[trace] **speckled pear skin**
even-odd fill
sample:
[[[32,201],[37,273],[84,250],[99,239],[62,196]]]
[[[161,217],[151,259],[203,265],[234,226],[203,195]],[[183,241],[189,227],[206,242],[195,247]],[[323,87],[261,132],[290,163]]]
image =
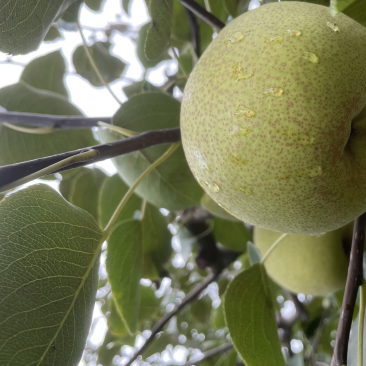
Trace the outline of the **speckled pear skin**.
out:
[[[347,256],[346,251],[350,249],[352,238],[353,222],[345,226],[334,231],[329,232],[319,237],[307,235],[289,235],[283,239],[269,255],[265,262],[265,267],[269,275],[280,285],[293,292],[298,293],[308,294],[316,296],[325,296],[344,287],[346,282],[349,259],[349,251]],[[254,242],[263,256],[268,250],[281,233],[272,231],[258,227],[254,227]]]
[[[282,2],[265,5],[241,15],[222,30],[207,49],[190,75],[184,93],[181,111],[181,127],[183,146],[190,168],[203,188],[211,197],[231,214],[248,223],[276,231],[297,234],[322,234],[345,225],[366,210],[366,108],[366,32],[366,28],[341,13],[333,17],[327,7],[301,2]],[[351,136],[351,124],[356,133]]]

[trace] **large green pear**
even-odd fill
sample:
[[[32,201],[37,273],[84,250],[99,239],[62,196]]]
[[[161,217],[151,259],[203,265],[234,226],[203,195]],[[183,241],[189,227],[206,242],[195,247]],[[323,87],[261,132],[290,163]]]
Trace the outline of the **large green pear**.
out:
[[[181,126],[183,146],[189,165],[196,178],[207,193],[231,214],[248,223],[281,232],[296,234],[322,234],[345,225],[366,210],[366,84],[366,28],[343,14],[332,15],[329,8],[303,2],[281,2],[265,5],[244,14],[234,20],[219,33],[205,52],[192,72],[185,88],[181,112]]]
[[[278,284],[296,293],[300,293],[309,294],[317,296],[324,296],[344,287],[346,282],[349,260],[349,256],[352,240],[353,222],[341,228],[330,232],[321,236],[301,235],[289,234],[280,242],[269,255],[265,261],[265,266],[268,273]],[[255,226],[254,231],[254,243],[259,249],[263,256],[275,241],[280,237],[281,233],[276,232]]]

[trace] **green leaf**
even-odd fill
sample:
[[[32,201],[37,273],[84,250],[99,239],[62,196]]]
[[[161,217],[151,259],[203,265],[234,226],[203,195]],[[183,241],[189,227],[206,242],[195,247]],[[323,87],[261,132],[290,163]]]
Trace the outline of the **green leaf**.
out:
[[[218,308],[215,309],[213,315],[213,324],[216,329],[221,329],[225,327],[226,327],[226,325],[224,315],[224,311],[223,304],[222,301]]]
[[[91,131],[85,129],[69,131],[57,131],[44,135],[29,134],[15,131],[0,125],[0,166],[4,165],[11,164],[82,148],[97,144]],[[0,105],[10,111],[60,115],[79,115],[82,113],[64,97],[55,93],[43,91],[32,87],[21,81],[21,82],[0,89]]]
[[[229,213],[223,208],[219,205],[206,193],[204,193],[204,194],[201,198],[200,203],[206,211],[207,211],[212,215],[220,218],[226,220],[237,222],[241,221]]]
[[[198,204],[203,191],[189,169],[182,147],[179,147],[167,160],[150,173],[148,177],[141,182],[135,192],[140,196],[156,206],[165,208],[169,210],[177,210],[191,207]],[[162,93],[144,93],[133,97],[123,104],[113,117],[113,124],[122,127],[139,132],[169,128],[179,126],[180,103],[172,97]],[[118,157],[113,160],[123,180],[131,186],[143,172],[167,150],[167,146],[161,145]],[[106,130],[99,130],[98,135],[103,143],[111,142],[117,140],[121,137]]]
[[[32,87],[57,93],[68,97],[68,93],[64,83],[64,77],[66,70],[66,66],[64,58],[59,50],[58,50],[32,60],[24,69],[20,79],[22,80]]]
[[[124,322],[117,308],[115,300],[112,296],[109,304],[109,313],[107,316],[107,323],[109,331],[115,336],[123,336],[127,335],[131,336],[128,332],[128,331]]]
[[[280,0],[283,1],[295,1],[311,3],[325,6],[329,6],[332,0]],[[344,0],[339,0],[341,1],[343,2]],[[336,1],[340,1],[338,0],[336,0]]]
[[[113,295],[115,299],[118,310],[127,328],[130,333],[135,333],[137,329],[137,325],[140,303],[140,283],[142,267],[143,253],[143,237],[141,231],[141,222],[134,220],[120,222],[113,230],[108,239],[106,265],[108,275]]]
[[[98,221],[99,219],[99,204],[101,187],[107,176],[102,170],[95,168],[91,169],[87,168],[83,168],[78,173],[78,174],[69,179],[63,179],[60,184],[59,190],[69,202],[79,207],[88,212]]]
[[[200,322],[202,324],[207,324],[210,320],[211,316],[212,304],[212,300],[207,296],[203,296],[202,298],[197,300],[192,303],[191,308],[191,312],[194,317],[196,321]]]
[[[40,44],[43,40],[51,26],[55,21],[75,0],[50,0],[28,1],[24,2],[15,0],[10,0],[2,4],[0,11],[0,31],[1,37],[0,50],[1,52],[15,55],[20,54],[25,54],[37,49]]]
[[[98,349],[98,356],[97,363],[98,365],[109,366],[113,366],[113,358],[117,355],[121,355],[121,345],[117,343],[113,342],[118,338],[115,336],[108,330],[106,333],[103,343]]]
[[[73,0],[72,3],[67,9],[62,16],[61,20],[64,22],[69,23],[76,23],[79,17],[81,5],[82,5],[84,1],[82,0]],[[77,27],[75,27],[76,29],[77,31]]]
[[[281,345],[278,336],[274,309],[271,298],[268,277],[262,264],[256,264],[241,273],[229,284],[224,301],[224,307],[226,322],[234,346],[242,358],[245,364],[249,366],[280,366],[285,364],[281,349]]]
[[[150,28],[150,23],[146,23],[139,28],[136,44],[136,54],[143,67],[146,69],[151,68],[153,68],[163,60],[161,59],[155,61],[151,61],[146,57],[145,50],[145,41],[146,43],[148,29]]]
[[[261,260],[261,255],[259,250],[253,243],[248,241],[247,244],[247,253],[248,251],[250,265],[253,265],[259,263]]]
[[[141,286],[141,300],[139,314],[139,321],[140,323],[147,320],[151,320],[157,313],[159,309],[160,301],[157,297],[156,298],[155,291],[149,286]]]
[[[225,7],[231,16],[235,18],[236,17],[238,16],[239,5],[241,1],[242,0],[224,0],[224,3]]]
[[[105,81],[109,83],[117,79],[121,75],[124,70],[126,65],[123,61],[116,57],[111,55],[110,51],[111,43],[98,41],[88,48],[89,51],[95,63],[102,75]],[[85,79],[90,82],[90,84],[96,87],[104,86],[104,84],[100,81],[98,76],[95,72],[88,58],[83,45],[79,45],[73,53],[72,59],[76,72]]]
[[[116,174],[111,177],[107,178],[101,188],[100,198],[99,202],[99,206],[100,224],[103,229],[106,226],[112,216],[118,205],[128,190],[129,188],[122,180],[118,174]],[[116,223],[130,219],[134,217],[134,213],[138,210],[141,210],[142,200],[137,195],[133,194],[129,199],[124,207],[117,220]]]
[[[145,80],[134,82],[133,83],[127,86],[123,87],[123,91],[128,99],[129,99],[135,95],[140,94],[147,92],[157,92],[161,91],[160,89],[149,82]]]
[[[90,9],[96,12],[100,12],[102,9],[102,7],[104,0],[85,0],[85,5]]]
[[[61,38],[62,39],[63,37],[59,30],[58,30],[56,26],[52,26],[49,30],[44,39],[44,42],[52,42],[56,40]]]
[[[232,250],[239,251],[245,251],[247,247],[247,242],[252,239],[250,231],[245,227],[243,222],[235,222],[219,219],[221,218],[213,218],[214,224],[213,234],[216,240],[226,247]]]
[[[304,359],[302,354],[296,354],[288,360],[286,364],[286,366],[304,366]]]
[[[13,366],[36,365],[44,366],[51,365],[77,366],[83,352],[92,317],[98,281],[99,257],[99,249],[102,242],[102,233],[92,216],[64,200],[60,195],[47,185],[34,185],[11,194],[0,203],[0,289],[1,293],[0,312],[0,364]]]
[[[151,19],[150,26],[147,32],[145,47],[145,53],[148,60],[155,61],[161,58],[167,51],[170,45],[170,39],[172,30],[173,12],[173,0],[154,0],[149,3],[149,12]]]

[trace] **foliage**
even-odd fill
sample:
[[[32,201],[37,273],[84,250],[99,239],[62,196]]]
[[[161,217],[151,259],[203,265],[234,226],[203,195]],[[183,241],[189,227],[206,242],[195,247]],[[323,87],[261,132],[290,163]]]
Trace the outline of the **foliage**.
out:
[[[268,278],[258,250],[252,242],[252,228],[231,215],[204,193],[189,169],[182,146],[149,174],[132,194],[110,231],[105,230],[118,205],[141,174],[169,148],[165,144],[141,149],[113,158],[117,173],[111,176],[95,166],[71,169],[51,177],[58,185],[59,192],[45,184],[37,184],[0,194],[0,366],[48,365],[77,366],[81,360],[86,364],[108,366],[126,362],[157,327],[159,331],[138,362],[178,364],[191,359],[203,365],[230,366],[244,364],[248,366],[279,365],[330,364],[344,290],[323,298],[291,294]],[[124,23],[111,24],[105,29],[103,41],[93,36],[86,47],[104,80],[100,79],[82,43],[72,52],[72,62],[76,73],[98,89],[123,76],[129,66],[112,52],[116,32],[126,33],[135,43],[137,58],[145,71],[142,79],[122,88],[127,98],[112,118],[112,126],[140,133],[179,127],[181,94],[187,79],[202,52],[207,48],[217,31],[195,16],[196,28],[179,0],[145,0],[151,21],[135,29]],[[43,42],[49,43],[66,37],[68,31],[76,31],[76,23],[84,6],[95,12],[102,12],[106,0],[63,0],[22,2],[10,0],[0,7],[0,51],[13,55],[30,53]],[[73,116],[82,116],[82,112],[69,99],[64,77],[70,70],[62,52],[58,50],[32,60],[25,66],[18,83],[0,88],[0,104],[7,112]],[[0,167],[120,140],[128,136],[99,127],[94,135],[91,129],[55,130],[47,134],[33,134],[13,129],[0,123]],[[198,0],[200,4],[225,23],[248,11],[251,0]],[[366,26],[366,5],[363,0],[307,0],[342,12]],[[148,70],[169,63],[177,63],[176,54],[179,62],[178,70],[163,86],[155,85],[148,78]],[[96,303],[107,323],[104,340],[94,348],[86,339],[93,331],[98,319],[91,320]],[[350,340],[349,364],[356,365],[357,338],[354,331]],[[121,6],[126,14],[130,14],[134,0],[121,0]],[[175,315],[159,329],[159,322],[173,311]],[[229,342],[234,343],[225,352],[213,352]],[[200,360],[207,350],[211,357]]]

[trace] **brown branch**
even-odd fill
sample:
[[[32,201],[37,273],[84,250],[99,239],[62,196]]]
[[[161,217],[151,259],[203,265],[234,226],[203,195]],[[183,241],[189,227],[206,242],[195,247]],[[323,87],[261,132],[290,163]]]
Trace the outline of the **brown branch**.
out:
[[[336,340],[331,366],[347,365],[348,344],[353,314],[359,286],[362,284],[363,272],[363,257],[366,222],[366,213],[364,213],[355,220],[348,273],[341,311],[340,319],[338,325]]]
[[[189,366],[196,365],[204,361],[213,357],[218,354],[224,353],[232,349],[234,345],[230,342],[228,342],[205,352],[201,357],[197,356],[194,356],[190,361],[186,362],[183,366]]]
[[[184,6],[191,11],[201,19],[214,28],[218,31],[222,30],[225,26],[225,24],[212,14],[204,9],[203,7],[193,0],[179,0],[182,4]]]
[[[65,159],[93,149],[98,152],[97,158],[74,164],[71,165],[57,171],[63,171],[87,165],[143,149],[157,145],[173,143],[179,141],[181,136],[179,127],[169,129],[145,132],[133,137],[106,144],[97,145],[92,147],[85,148],[37,159],[0,167],[0,188],[6,185],[58,162]]]
[[[190,26],[191,40],[192,45],[198,59],[201,55],[200,40],[199,28],[199,24],[194,14],[187,8],[185,8],[188,21]]]
[[[213,271],[208,275],[195,287],[190,291],[184,299],[181,304],[177,305],[174,310],[168,313],[159,320],[152,329],[152,333],[151,334],[143,345],[133,356],[128,362],[125,366],[130,366],[136,360],[138,356],[145,352],[150,345],[154,340],[156,335],[162,330],[169,320],[190,303],[211,283],[216,280],[220,273],[222,269],[220,270]]]
[[[73,129],[80,129],[85,128],[98,127],[98,123],[99,121],[111,124],[111,118],[105,117],[99,117],[89,118],[82,116],[59,116],[55,115],[39,114],[16,112],[0,112],[0,123],[7,122],[16,125],[38,127],[52,127],[55,129],[60,129],[64,130]]]

